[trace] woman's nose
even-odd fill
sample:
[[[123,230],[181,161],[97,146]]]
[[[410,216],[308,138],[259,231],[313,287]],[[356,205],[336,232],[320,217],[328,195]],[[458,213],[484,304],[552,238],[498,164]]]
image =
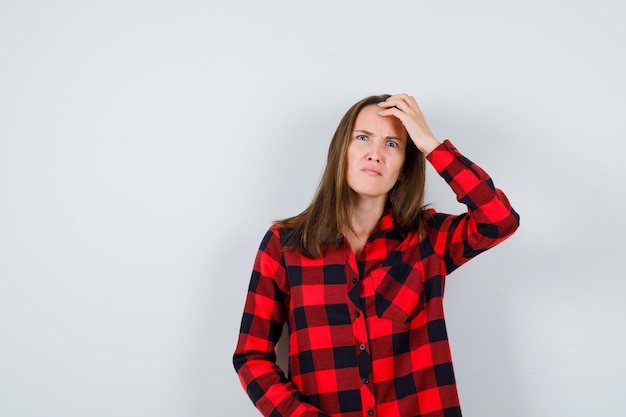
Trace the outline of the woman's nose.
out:
[[[380,151],[379,146],[373,145],[375,146],[371,146],[370,151],[368,156],[368,160],[378,162],[380,162]]]

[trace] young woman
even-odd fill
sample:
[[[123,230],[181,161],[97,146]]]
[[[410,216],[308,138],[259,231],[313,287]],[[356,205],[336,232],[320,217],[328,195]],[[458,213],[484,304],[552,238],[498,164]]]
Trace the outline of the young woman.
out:
[[[448,139],[442,143],[433,136],[415,99],[405,94],[368,97],[353,105],[343,117],[330,144],[326,169],[311,205],[299,215],[275,223],[265,235],[255,261],[233,363],[248,394],[263,416],[344,417],[461,417],[443,311],[444,278],[467,260],[503,241],[517,229],[520,220],[503,193],[493,185],[491,178],[480,168],[460,154]],[[433,166],[468,210],[462,215],[442,214],[423,206],[426,159]],[[288,326],[289,370],[287,377],[275,363],[275,345],[286,321]]]

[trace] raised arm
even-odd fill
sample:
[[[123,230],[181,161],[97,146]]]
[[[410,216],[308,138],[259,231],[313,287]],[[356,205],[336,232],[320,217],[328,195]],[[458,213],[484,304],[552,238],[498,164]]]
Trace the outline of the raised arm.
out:
[[[427,158],[439,174],[454,191],[459,202],[467,206],[467,212],[460,215],[435,214],[431,220],[433,228],[436,232],[435,243],[435,251],[445,257],[447,274],[478,254],[498,244],[515,232],[519,225],[519,216],[513,209],[504,193],[494,186],[493,182],[487,173],[460,153],[449,140],[447,140],[428,154]]]
[[[448,273],[479,253],[501,242],[513,233],[519,227],[519,216],[512,208],[503,192],[495,187],[489,175],[479,167],[459,153],[452,143],[446,140],[442,143],[434,137],[415,98],[406,94],[397,94],[378,104],[381,109],[378,114],[382,117],[395,117],[401,120],[409,135],[419,150],[424,153],[435,169],[446,181],[455,193],[458,201],[467,206],[467,213],[457,216],[434,214],[432,221],[436,231],[435,246],[436,251],[444,256]]]

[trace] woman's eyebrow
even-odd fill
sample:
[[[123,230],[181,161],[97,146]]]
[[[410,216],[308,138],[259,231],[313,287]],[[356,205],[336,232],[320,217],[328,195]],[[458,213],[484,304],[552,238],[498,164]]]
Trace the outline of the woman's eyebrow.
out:
[[[374,134],[370,132],[365,130],[359,129],[355,129],[354,132],[356,134],[362,134],[366,135],[371,136]],[[392,139],[400,141],[403,139],[395,136],[386,136],[385,139]]]

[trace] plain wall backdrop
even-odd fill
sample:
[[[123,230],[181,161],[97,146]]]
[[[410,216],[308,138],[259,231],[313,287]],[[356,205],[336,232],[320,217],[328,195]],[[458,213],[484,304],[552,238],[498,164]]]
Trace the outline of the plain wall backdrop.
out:
[[[5,1],[0,1],[0,417],[257,416],[257,412],[239,384],[231,362],[254,255],[270,221],[298,213],[309,204],[324,166],[328,143],[342,115],[356,100],[374,93],[409,93],[417,98],[436,137],[450,139],[468,157],[488,171],[521,215],[521,229],[509,240],[454,272],[447,282],[445,307],[462,406],[466,417],[616,416],[626,414],[623,392],[626,387],[625,274],[624,157],[626,150],[626,5],[620,0],[533,0],[519,2],[488,0],[332,1]],[[442,212],[464,211],[443,181],[429,167],[427,201]]]

